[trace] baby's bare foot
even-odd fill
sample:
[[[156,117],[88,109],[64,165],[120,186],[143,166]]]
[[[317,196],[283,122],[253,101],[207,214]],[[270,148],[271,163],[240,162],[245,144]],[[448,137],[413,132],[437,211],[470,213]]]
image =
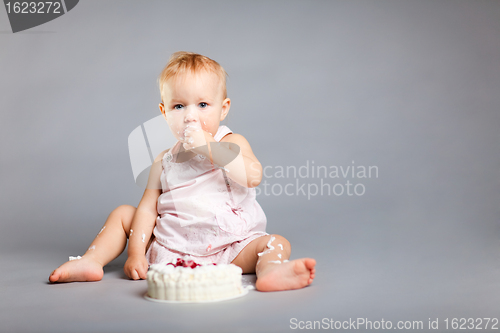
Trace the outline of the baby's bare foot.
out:
[[[315,276],[315,267],[316,261],[313,259],[308,258],[304,258],[278,264],[269,263],[258,276],[256,283],[256,288],[260,291],[275,291],[299,289],[311,284]]]
[[[82,259],[72,260],[67,262],[62,265],[51,273],[49,280],[52,283],[70,282],[83,281],[98,281],[102,279],[103,275],[103,269],[101,265],[97,262],[85,257],[80,258]]]

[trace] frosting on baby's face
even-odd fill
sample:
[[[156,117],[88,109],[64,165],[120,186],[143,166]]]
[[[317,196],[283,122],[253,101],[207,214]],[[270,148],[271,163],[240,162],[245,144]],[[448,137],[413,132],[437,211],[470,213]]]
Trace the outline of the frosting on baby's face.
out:
[[[201,72],[199,73],[188,73],[180,75],[176,78],[171,79],[163,86],[163,103],[159,105],[161,111],[176,139],[181,141],[184,137],[184,132],[187,127],[191,127],[200,128],[214,136],[218,129],[220,121],[224,119],[228,112],[230,107],[230,100],[224,97],[219,78],[215,74],[208,72]]]

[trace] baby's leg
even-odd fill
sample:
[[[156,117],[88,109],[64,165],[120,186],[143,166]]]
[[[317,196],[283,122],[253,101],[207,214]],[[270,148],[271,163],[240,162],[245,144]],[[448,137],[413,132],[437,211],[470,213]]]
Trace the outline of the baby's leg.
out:
[[[131,224],[136,208],[132,206],[124,205],[115,209],[108,217],[103,227],[81,259],[72,260],[65,263],[51,273],[49,281],[53,283],[58,282],[91,281],[98,281],[102,279],[103,275],[103,267],[123,252],[128,238]]]
[[[291,249],[290,243],[283,237],[278,235],[270,235],[258,238],[247,245],[232,262],[242,268],[244,273],[256,272],[257,277],[256,288],[261,291],[277,291],[284,290],[299,289],[311,284],[315,276],[315,259],[305,258],[288,261],[290,255]]]

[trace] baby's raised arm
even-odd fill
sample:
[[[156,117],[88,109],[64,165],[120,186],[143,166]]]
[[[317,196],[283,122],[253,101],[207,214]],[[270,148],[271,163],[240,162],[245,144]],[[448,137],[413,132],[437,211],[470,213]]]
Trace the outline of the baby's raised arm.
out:
[[[145,256],[146,247],[151,237],[155,224],[157,216],[157,200],[161,193],[160,177],[162,169],[161,164],[161,160],[166,151],[164,151],[156,158],[151,168],[148,181],[148,185],[138,206],[132,222],[129,236],[128,257],[124,267],[125,274],[130,278],[135,280],[140,279],[145,279],[148,268],[148,263]]]
[[[196,128],[188,128],[185,133],[184,140],[180,140],[183,144],[184,149],[192,151],[210,158],[213,163],[219,166],[223,166],[226,172],[227,176],[237,183],[245,187],[252,188],[258,186],[262,178],[262,166],[254,154],[248,142],[242,135],[233,133],[227,135],[220,140],[220,144],[213,138],[211,134],[203,130]]]
[[[215,164],[224,154],[228,154],[226,150],[230,150],[234,154],[238,154],[233,160],[224,166],[229,177],[240,185],[250,188],[258,186],[262,178],[262,166],[254,154],[249,143],[242,135],[233,133],[225,136],[220,142],[226,142],[230,143],[227,147],[223,144],[219,146],[217,150],[212,152],[212,157]]]

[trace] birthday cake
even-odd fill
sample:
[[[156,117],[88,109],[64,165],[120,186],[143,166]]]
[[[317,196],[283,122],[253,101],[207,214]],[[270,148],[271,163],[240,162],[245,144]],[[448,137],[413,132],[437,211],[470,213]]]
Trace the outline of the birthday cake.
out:
[[[191,260],[186,260],[178,258],[175,262],[156,264],[151,265],[147,274],[148,291],[147,296],[152,299],[174,301],[211,301],[231,298],[243,294],[244,290],[242,286],[242,269],[234,264],[223,264],[219,265],[211,264],[206,264],[200,265]]]

